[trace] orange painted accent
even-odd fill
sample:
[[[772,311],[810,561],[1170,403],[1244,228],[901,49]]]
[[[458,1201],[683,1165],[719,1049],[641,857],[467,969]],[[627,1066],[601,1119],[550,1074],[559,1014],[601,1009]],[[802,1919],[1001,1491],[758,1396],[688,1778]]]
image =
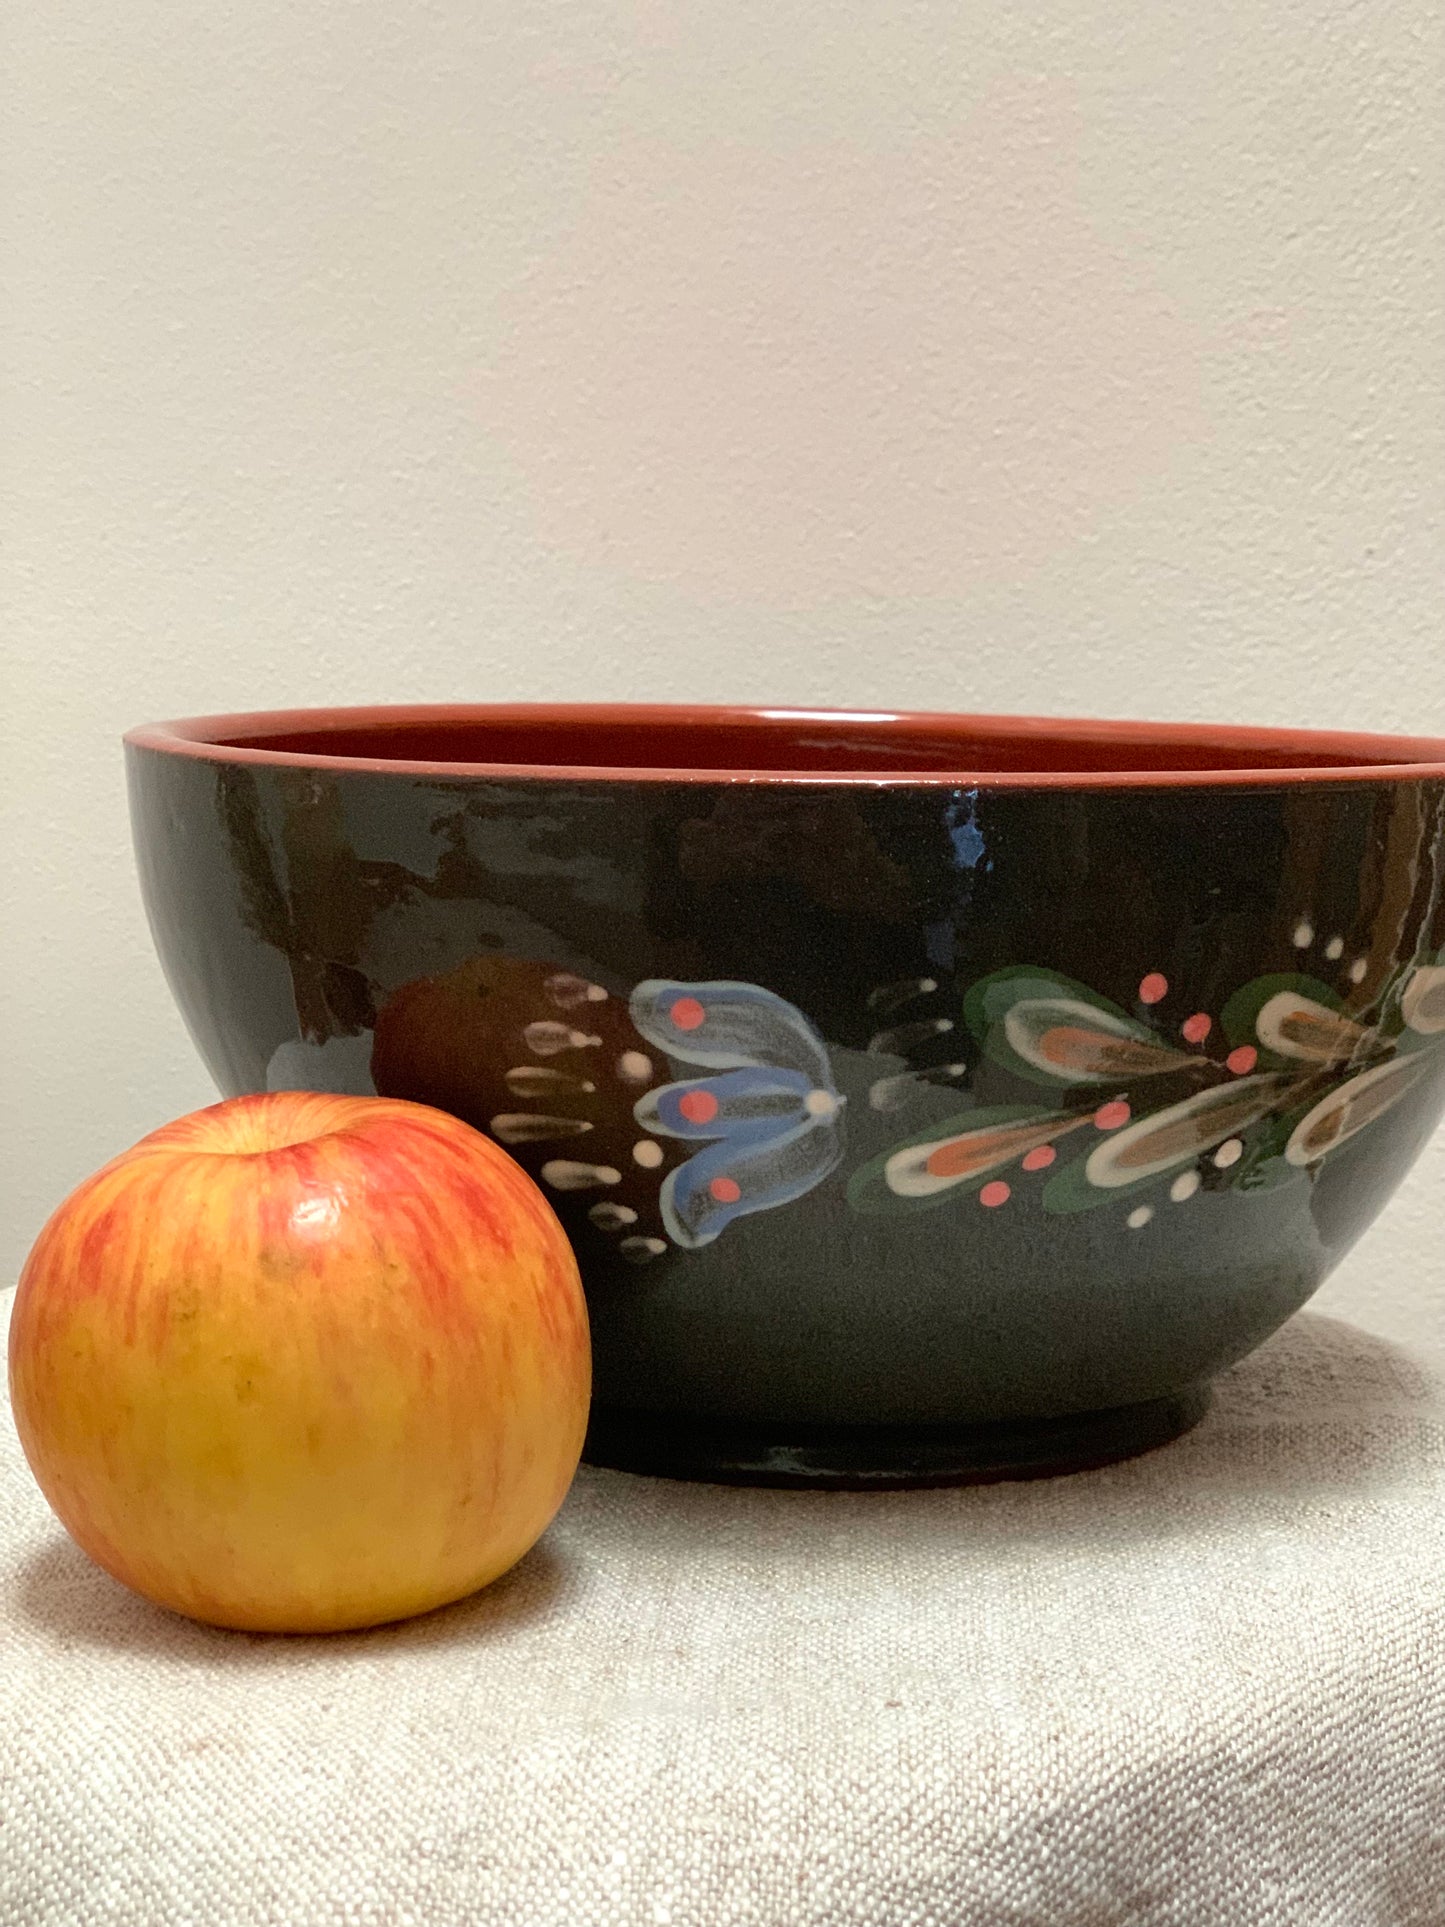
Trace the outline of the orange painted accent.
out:
[[[1021,1161],[1023,1169],[1031,1172],[1047,1168],[1056,1161],[1057,1153],[1053,1145],[1042,1145],[1028,1152]]]
[[[379,1623],[459,1598],[507,1569],[538,1536],[564,1497],[580,1454],[591,1380],[586,1311],[571,1247],[538,1188],[498,1146],[451,1116],[403,1101],[280,1092],[213,1106],[155,1132],[81,1184],[45,1226],[20,1277],[10,1331],[10,1378],[17,1430],[39,1485],[74,1539],[116,1578],[161,1604],[201,1619],[254,1630],[322,1631]]]
[[[709,1185],[709,1192],[714,1199],[721,1203],[736,1203],[741,1195],[740,1187],[735,1180],[724,1175],[714,1178]]]
[[[1168,992],[1168,980],[1163,974],[1156,971],[1146,974],[1138,986],[1138,996],[1140,1001],[1147,1005],[1152,1005],[1161,1001]]]
[[[700,1001],[690,996],[685,996],[674,1001],[669,1010],[670,1020],[676,1028],[689,1032],[698,1028],[705,1022],[706,1012]]]
[[[937,1146],[925,1161],[924,1169],[931,1175],[942,1178],[971,1176],[996,1165],[1005,1164],[1038,1146],[1065,1135],[1085,1122],[1083,1117],[1060,1118],[1056,1117],[997,1126],[964,1133]]]
[[[1201,1044],[1209,1037],[1212,1027],[1212,1020],[1208,1013],[1199,1012],[1193,1014],[1185,1020],[1181,1026],[1181,1033],[1185,1040],[1192,1044]]]
[[[1093,1121],[1098,1129],[1106,1132],[1118,1129],[1129,1121],[1131,1114],[1130,1105],[1122,1100],[1113,1100],[1099,1107],[1094,1114]]]
[[[1228,1069],[1236,1075],[1244,1075],[1254,1070],[1258,1060],[1258,1051],[1253,1045],[1243,1045],[1232,1050],[1225,1060]]]
[[[980,1203],[987,1208],[996,1208],[1007,1202],[1011,1195],[1011,1188],[1005,1181],[995,1180],[984,1185],[978,1194]]]
[[[1279,1026],[1281,1034],[1291,1041],[1323,1055],[1346,1055],[1365,1035],[1364,1026],[1326,1011],[1297,1010],[1284,1017]]]
[[[679,1111],[690,1122],[701,1125],[711,1122],[716,1116],[719,1108],[717,1098],[711,1093],[700,1089],[684,1092],[679,1101]]]

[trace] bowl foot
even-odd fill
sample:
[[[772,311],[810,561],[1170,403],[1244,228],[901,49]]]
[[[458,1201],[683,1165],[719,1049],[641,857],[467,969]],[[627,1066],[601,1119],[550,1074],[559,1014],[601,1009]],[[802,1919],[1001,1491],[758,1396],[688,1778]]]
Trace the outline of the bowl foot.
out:
[[[590,1464],[674,1479],[781,1486],[868,1489],[890,1489],[1048,1477],[1103,1466],[1162,1446],[1197,1424],[1211,1403],[1208,1385],[1196,1385],[1177,1394],[1129,1406],[1048,1419],[953,1425],[803,1426],[706,1419],[602,1408],[593,1409],[583,1456]]]

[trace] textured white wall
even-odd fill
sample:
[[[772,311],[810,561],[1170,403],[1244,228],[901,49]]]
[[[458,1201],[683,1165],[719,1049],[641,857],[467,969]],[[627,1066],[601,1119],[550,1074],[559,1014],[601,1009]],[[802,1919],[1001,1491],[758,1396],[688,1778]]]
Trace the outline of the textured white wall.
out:
[[[131,874],[117,737],[134,720],[213,709],[361,699],[634,696],[1008,708],[1445,730],[1445,102],[1445,15],[1409,0],[1130,6],[1087,0],[840,7],[822,0],[432,0],[422,4],[11,0],[6,111],[4,685],[3,1277],[67,1186],[146,1128],[211,1096],[154,965]],[[1445,1320],[1440,1142],[1327,1296],[1392,1331]]]

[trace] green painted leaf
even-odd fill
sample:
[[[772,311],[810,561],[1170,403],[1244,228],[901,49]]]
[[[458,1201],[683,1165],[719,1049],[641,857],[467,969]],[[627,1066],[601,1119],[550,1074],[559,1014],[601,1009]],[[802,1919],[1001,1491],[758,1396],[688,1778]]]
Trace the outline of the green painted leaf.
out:
[[[1301,1173],[1280,1154],[1267,1157],[1241,1167],[1234,1177],[1233,1188],[1247,1195],[1256,1195],[1300,1179]]]
[[[1086,1158],[1079,1157],[1056,1170],[1043,1189],[1042,1202],[1045,1210],[1054,1214],[1070,1214],[1118,1203],[1122,1195],[1128,1195],[1132,1202],[1135,1193],[1133,1188],[1126,1194],[1093,1186],[1085,1175]]]
[[[1429,1068],[1420,1057],[1400,1052],[1330,1088],[1303,1116],[1286,1146],[1284,1155],[1293,1164],[1301,1168],[1312,1165],[1368,1127],[1407,1095]]]
[[[1256,1033],[1259,1014],[1270,1001],[1282,993],[1292,992],[1334,1012],[1343,1012],[1344,1006],[1336,991],[1314,978],[1296,973],[1274,973],[1253,980],[1232,995],[1225,1005],[1221,1017],[1222,1028],[1231,1046],[1252,1046],[1259,1049],[1261,1062],[1276,1068],[1289,1067],[1289,1058],[1267,1048]]]
[[[1078,1086],[1121,1086],[1138,1078],[1178,1072],[1199,1060],[1189,1053],[1162,1042],[1153,1031],[1086,986],[1055,972],[1033,967],[1001,970],[973,985],[964,998],[964,1018],[988,1057],[1020,1079],[1057,1089]]]
[[[1231,1188],[1251,1194],[1274,1188],[1299,1177],[1299,1171],[1284,1157],[1284,1150],[1296,1126],[1311,1108],[1312,1100],[1307,1097],[1282,1112],[1271,1115],[1244,1136],[1245,1150],[1239,1162],[1230,1172]]]

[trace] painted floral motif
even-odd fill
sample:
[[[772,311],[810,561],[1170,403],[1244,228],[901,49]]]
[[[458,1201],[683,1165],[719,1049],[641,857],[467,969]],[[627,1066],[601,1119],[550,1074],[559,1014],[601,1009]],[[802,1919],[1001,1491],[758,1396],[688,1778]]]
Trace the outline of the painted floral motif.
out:
[[[827,1051],[810,1025],[793,1006],[763,988],[736,982],[685,983],[654,979],[638,984],[630,998],[630,1018],[642,1037],[676,1063],[698,1066],[704,1073],[650,1088],[635,1104],[635,1122],[655,1136],[701,1147],[665,1176],[659,1200],[664,1227],[675,1244],[690,1249],[711,1243],[735,1218],[787,1203],[811,1190],[837,1166],[842,1154],[842,1099],[833,1082]]]
[[[1128,1227],[1141,1230],[1154,1217],[1154,1203],[1137,1201],[1147,1186],[1182,1203],[1207,1183],[1257,1191],[1312,1169],[1404,1098],[1425,1071],[1431,1043],[1445,1044],[1445,959],[1443,955],[1397,970],[1375,996],[1354,1006],[1315,977],[1290,972],[1262,977],[1238,990],[1219,1013],[1170,1011],[1170,985],[1158,970],[1141,977],[1133,1013],[1054,971],[1028,967],[1001,970],[971,987],[964,998],[963,1017],[985,1058],[1019,1080],[1054,1092],[1053,1104],[968,1110],[930,1126],[862,1167],[849,1182],[850,1202],[863,1212],[914,1211],[972,1194],[988,1209],[1008,1203],[1021,1173],[1045,1173],[1041,1202],[1049,1212],[1074,1212],[1128,1200]],[[875,1109],[894,1111],[908,1076],[938,1082],[938,1070],[880,1078],[871,1095]],[[1294,931],[1297,949],[1314,943],[1313,926],[1302,918]],[[1359,958],[1341,970],[1351,988],[1366,976]],[[1331,938],[1323,954],[1335,963],[1344,944]]]
[[[835,1169],[842,1155],[842,1105],[824,1045],[805,1018],[787,1001],[750,983],[645,980],[625,996],[557,964],[483,951],[438,976],[414,979],[387,998],[378,1014],[369,1070],[378,1092],[437,1104],[492,1135],[541,1183],[583,1251],[608,1246],[630,1266],[649,1266],[675,1245],[690,1250],[712,1243],[734,1219],[799,1198]]]
[[[1332,937],[1321,948],[1342,989],[1298,971],[1260,976],[1213,1012],[1188,1008],[1160,970],[1145,971],[1127,1011],[1082,983],[1039,966],[1008,967],[971,985],[959,1008],[939,979],[918,976],[878,988],[868,1001],[877,1029],[861,1062],[878,1064],[866,1101],[875,1116],[894,1118],[939,1090],[959,1089],[958,1109],[871,1158],[850,1176],[848,1199],[863,1214],[911,1213],[971,1199],[994,1211],[1031,1186],[1051,1214],[1119,1206],[1129,1229],[1142,1230],[1163,1200],[1181,1204],[1203,1189],[1261,1190],[1308,1174],[1404,1099],[1445,1049],[1445,953],[1404,965],[1367,993],[1367,970]],[[565,968],[488,953],[398,989],[379,1011],[369,1069],[378,1091],[442,1105],[498,1138],[547,1189],[575,1237],[604,1241],[632,1266],[713,1243],[736,1219],[793,1202],[820,1185],[843,1160],[845,1100],[823,1041],[800,1011],[770,990],[746,982],[648,979],[621,996]],[[1024,1091],[1021,1101],[964,1109],[980,1059]],[[975,1047],[936,1063],[961,1027]],[[1303,917],[1294,930],[1297,950],[1315,947],[1313,925]]]

